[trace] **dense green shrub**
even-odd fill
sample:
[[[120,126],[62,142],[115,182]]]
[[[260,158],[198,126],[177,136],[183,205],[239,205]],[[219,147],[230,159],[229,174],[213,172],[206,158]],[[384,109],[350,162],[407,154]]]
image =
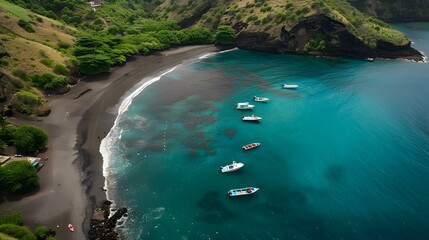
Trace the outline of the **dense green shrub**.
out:
[[[59,64],[56,64],[53,69],[54,73],[61,75],[65,75],[66,76],[70,74],[70,70],[63,65]]]
[[[12,74],[17,77],[23,80],[27,80],[28,76],[26,72],[26,71],[23,70],[19,68],[15,68],[14,70],[13,68]]]
[[[0,225],[4,224],[8,224],[19,225],[19,226],[23,224],[22,220],[22,216],[20,212],[14,211],[13,211],[9,213],[0,217]]]
[[[45,226],[40,226],[36,228],[35,235],[37,240],[44,240],[48,237],[50,236],[50,230]]]
[[[224,44],[228,45],[236,43],[235,42],[236,36],[235,32],[233,28],[229,26],[219,26],[216,31],[215,36],[214,35],[215,40],[214,40],[216,44]]]
[[[20,19],[19,18],[18,25],[21,27],[26,31],[30,33],[34,33],[35,31],[30,23],[24,20]]]
[[[36,240],[36,239],[27,227],[14,225],[12,224],[2,224],[4,225],[0,225],[0,232],[4,233],[12,237],[16,238],[20,240]]]
[[[6,59],[0,58],[0,66],[8,66],[9,64],[9,63]]]
[[[41,75],[36,74],[31,77],[32,82],[35,86],[40,87],[46,90],[54,89],[54,88],[67,86],[68,82],[67,78],[64,76],[59,76],[49,73],[45,73]]]
[[[45,149],[47,145],[48,141],[48,135],[43,129],[28,125],[23,125],[18,127],[15,133],[14,140],[14,144],[18,151],[24,153],[35,153],[36,151]]]
[[[10,103],[13,109],[17,112],[29,115],[33,114],[34,110],[34,108],[36,108],[43,105],[43,102],[41,98],[36,94],[32,92],[26,91],[20,91],[16,93],[13,96]]]
[[[102,73],[109,72],[111,66],[109,57],[103,54],[88,54],[81,56],[77,57],[78,62],[78,66],[81,73],[90,75],[94,75]]]
[[[0,153],[3,153],[4,151],[7,147],[7,145],[4,141],[0,139]]]
[[[12,145],[13,143],[14,136],[17,128],[16,126],[11,124],[7,124],[6,126],[1,128],[0,131],[0,140],[4,141],[7,144]]]
[[[41,63],[46,66],[50,68],[52,68],[53,64],[53,60],[48,58],[44,58],[40,60]]]
[[[19,161],[13,161],[1,167],[0,168],[0,176],[2,180],[0,184],[1,189],[6,192],[19,193],[19,194],[26,193],[33,190],[39,186],[39,177],[37,173],[37,170],[33,167],[31,163],[25,160]]]
[[[65,42],[59,41],[57,44],[58,48],[62,49],[66,49],[70,48],[71,45]]]
[[[326,42],[325,37],[323,34],[319,33],[311,38],[309,40],[305,46],[304,49],[304,51],[309,52],[318,52],[323,50],[326,46]]]

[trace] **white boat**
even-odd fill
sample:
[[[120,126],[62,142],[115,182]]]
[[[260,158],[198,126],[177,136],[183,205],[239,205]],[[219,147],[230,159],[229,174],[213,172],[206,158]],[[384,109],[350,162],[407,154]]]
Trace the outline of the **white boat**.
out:
[[[289,89],[294,89],[298,88],[299,85],[293,84],[284,84],[283,83],[282,88]]]
[[[234,161],[233,160],[232,164],[227,165],[225,166],[221,166],[220,171],[223,173],[232,172],[237,170],[243,167],[245,165],[242,163],[237,163]]]
[[[239,196],[249,195],[254,193],[258,191],[259,189],[260,188],[252,187],[245,187],[247,188],[232,189],[228,191],[228,195],[232,197]]]
[[[242,119],[244,121],[260,121],[262,118],[258,116],[252,115],[250,116],[243,116]]]
[[[247,150],[249,150],[260,146],[260,143],[253,143],[245,145],[242,147],[242,149]]]
[[[260,97],[254,96],[253,100],[257,102],[268,102],[269,100],[269,98],[264,97]]]
[[[369,62],[373,62],[374,60],[374,58],[366,58],[365,60]]]
[[[242,103],[237,103],[236,109],[243,110],[253,109],[255,106],[248,103],[250,102],[240,102]]]

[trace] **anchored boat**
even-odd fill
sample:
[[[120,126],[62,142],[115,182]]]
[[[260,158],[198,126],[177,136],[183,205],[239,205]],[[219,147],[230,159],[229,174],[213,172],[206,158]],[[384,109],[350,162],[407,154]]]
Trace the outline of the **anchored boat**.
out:
[[[255,106],[248,103],[250,102],[240,102],[242,103],[237,103],[236,109],[241,110],[250,110],[254,108]]]
[[[228,191],[228,195],[232,197],[239,196],[249,195],[254,193],[258,191],[259,189],[260,188],[252,187],[245,187],[247,188],[232,189]]]
[[[251,144],[244,145],[242,148],[242,149],[247,150],[249,150],[260,146],[260,143],[249,143]]]
[[[243,167],[245,165],[242,163],[237,163],[234,161],[233,160],[232,164],[227,165],[225,166],[221,166],[220,171],[223,173],[232,172],[237,170]]]
[[[293,84],[284,84],[283,83],[282,88],[287,89],[294,89],[298,88],[299,85]]]
[[[260,97],[254,96],[253,100],[257,102],[268,102],[269,100],[269,98],[264,97]]]
[[[243,116],[242,119],[244,121],[260,121],[262,118],[258,116],[252,115],[250,116]]]

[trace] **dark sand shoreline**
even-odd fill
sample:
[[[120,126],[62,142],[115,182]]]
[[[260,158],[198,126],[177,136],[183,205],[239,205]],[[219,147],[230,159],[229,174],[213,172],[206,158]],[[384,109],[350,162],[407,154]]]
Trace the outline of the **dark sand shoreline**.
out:
[[[0,206],[0,214],[12,210],[22,211],[24,218],[24,224],[28,226],[33,230],[40,225],[44,225],[55,230],[57,239],[65,240],[70,239],[86,239],[95,205],[106,200],[106,195],[103,189],[105,181],[102,168],[103,160],[99,151],[101,140],[110,131],[117,114],[117,107],[125,93],[142,81],[145,77],[153,76],[177,65],[186,60],[195,59],[205,54],[225,50],[212,45],[175,48],[147,56],[135,56],[123,66],[115,68],[108,74],[86,78],[74,87],[66,95],[48,97],[52,111],[50,115],[35,122],[16,119],[12,121],[36,125],[43,128],[48,132],[50,139],[48,149],[45,153],[39,154],[39,157],[49,158],[45,166],[40,172],[40,190],[25,196],[18,200],[3,197]],[[75,232],[71,233],[66,227],[69,222],[75,226]],[[118,207],[122,207],[121,203],[117,203]]]

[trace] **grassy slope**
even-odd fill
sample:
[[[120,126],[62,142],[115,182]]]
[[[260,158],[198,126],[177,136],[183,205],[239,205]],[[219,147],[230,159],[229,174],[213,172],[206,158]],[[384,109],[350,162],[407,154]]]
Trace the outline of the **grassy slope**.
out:
[[[356,9],[344,0],[269,0],[256,2],[247,0],[232,0],[225,3],[222,1],[216,1],[211,9],[198,21],[197,25],[210,26],[221,24],[231,25],[239,21],[243,21],[249,24],[248,31],[264,31],[274,33],[278,33],[281,27],[291,28],[298,23],[298,21],[312,15],[323,13],[345,24],[349,30],[369,45],[375,48],[376,40],[382,40],[390,42],[396,45],[403,45],[409,42],[405,35],[391,28],[386,24],[376,19],[371,18]],[[157,15],[180,20],[193,14],[197,8],[207,4],[207,1],[201,0],[196,0],[189,6],[188,1],[180,0],[175,1],[167,0],[157,9]],[[250,15],[254,19],[248,19]]]
[[[0,0],[0,38],[4,47],[11,56],[3,58],[9,63],[7,66],[0,66],[0,71],[10,74],[13,70],[18,68],[24,70],[29,74],[52,72],[52,67],[48,67],[41,63],[42,59],[48,58],[53,62],[52,65],[59,64],[65,65],[68,60],[67,56],[55,49],[60,41],[72,45],[76,38],[68,33],[75,30],[64,26],[60,22],[38,15],[4,0]],[[19,18],[25,20],[31,23],[36,33],[30,33],[26,31],[18,25]],[[35,19],[42,19],[42,22]]]
[[[0,240],[18,240],[16,238],[12,237],[9,236],[3,233],[0,233]]]

